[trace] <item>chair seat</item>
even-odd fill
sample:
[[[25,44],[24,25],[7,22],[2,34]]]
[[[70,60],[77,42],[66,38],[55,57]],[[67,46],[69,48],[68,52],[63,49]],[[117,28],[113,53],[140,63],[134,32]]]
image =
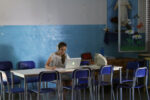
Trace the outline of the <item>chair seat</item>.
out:
[[[132,88],[132,84],[121,84],[123,85],[119,85],[118,88]],[[133,88],[140,88],[144,87],[143,83],[142,85],[138,84],[140,85],[137,85]]]
[[[88,88],[88,85],[86,84],[82,85],[84,84],[80,85],[76,85],[74,89],[84,89]],[[72,89],[72,86],[65,86],[62,88],[70,90]]]
[[[95,80],[95,85],[101,84],[99,85],[104,86],[111,85],[110,82],[107,82],[103,81],[100,83],[99,84],[97,80]]]
[[[122,83],[129,82],[133,82],[133,80],[128,79],[124,79],[123,78]]]
[[[38,82],[38,77],[29,77],[31,78],[27,78],[26,82],[29,83]]]
[[[88,84],[88,79],[79,79],[79,84]]]
[[[131,79],[124,79],[126,78],[122,79],[122,83],[129,82],[133,82],[133,80]],[[120,79],[119,78],[115,78],[114,80],[113,78],[113,83],[120,84]]]
[[[110,82],[104,82],[104,81],[99,84],[102,86],[112,85],[111,84]]]
[[[57,90],[53,88],[42,88],[40,91],[40,93],[43,93],[54,92]],[[34,89],[30,91],[33,91],[31,92],[38,93],[38,90],[36,89]]]
[[[13,93],[24,93],[24,88],[14,88],[10,89],[10,92]],[[6,93],[9,93],[8,89],[7,91],[6,89]]]
[[[17,78],[14,78],[13,83],[13,84],[17,85],[15,84],[20,84],[21,82],[21,80]],[[11,84],[12,83],[11,78],[8,78],[9,83]],[[7,82],[5,81],[2,83],[5,85],[7,85]]]

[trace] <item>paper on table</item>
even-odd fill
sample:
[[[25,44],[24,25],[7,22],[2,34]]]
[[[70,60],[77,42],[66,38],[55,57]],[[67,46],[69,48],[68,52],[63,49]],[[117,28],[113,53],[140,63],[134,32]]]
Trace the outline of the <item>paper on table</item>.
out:
[[[54,70],[61,71],[73,71],[75,69],[69,69],[61,68],[57,68]]]

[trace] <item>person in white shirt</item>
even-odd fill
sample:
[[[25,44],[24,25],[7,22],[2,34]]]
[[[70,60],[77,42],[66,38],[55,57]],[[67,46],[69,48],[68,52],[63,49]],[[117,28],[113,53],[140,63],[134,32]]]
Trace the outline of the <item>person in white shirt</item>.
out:
[[[69,59],[69,57],[67,53],[66,54],[67,44],[63,42],[60,42],[58,45],[58,51],[55,52],[51,54],[51,55],[46,63],[45,68],[49,69],[54,70],[57,68],[64,68],[65,67],[65,63],[66,59]],[[72,84],[72,80],[71,82],[72,75],[69,73],[65,73],[61,75],[62,79],[62,82],[63,86],[71,86]],[[65,97],[66,91],[64,91],[63,93],[64,97],[63,95],[64,99],[62,100],[65,100],[66,96]]]
[[[58,51],[55,52],[51,54],[51,55],[48,60],[46,64],[46,68],[54,70],[54,69],[59,68],[64,68],[65,67],[65,63],[66,59],[70,59],[69,58],[68,54],[66,54],[67,44],[63,42],[60,42],[58,45]]]

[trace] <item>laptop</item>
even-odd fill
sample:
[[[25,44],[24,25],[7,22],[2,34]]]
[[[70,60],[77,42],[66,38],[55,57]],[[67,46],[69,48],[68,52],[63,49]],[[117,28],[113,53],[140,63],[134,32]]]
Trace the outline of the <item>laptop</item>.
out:
[[[71,58],[66,60],[65,68],[68,69],[72,69],[79,68],[81,62],[81,58]]]

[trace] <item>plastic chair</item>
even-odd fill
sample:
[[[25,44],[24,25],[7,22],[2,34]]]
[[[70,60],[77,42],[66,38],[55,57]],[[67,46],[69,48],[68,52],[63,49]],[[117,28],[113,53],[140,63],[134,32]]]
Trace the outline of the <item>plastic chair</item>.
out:
[[[4,71],[0,71],[0,82],[3,96],[3,100],[5,100],[5,93],[9,94],[8,95],[8,100],[11,100],[11,96],[12,96],[12,100],[13,100],[13,94],[22,93],[24,96],[24,89],[23,88],[19,88],[17,87],[13,88],[11,87],[12,83],[11,86],[8,80],[8,78],[5,72]],[[7,86],[4,85],[4,80],[7,84]]]
[[[35,68],[35,63],[32,61],[21,61],[19,62],[18,63],[18,69],[31,69]]]
[[[13,66],[11,62],[9,61],[0,61],[0,71],[5,71],[6,74],[8,78],[9,83],[10,85],[12,81],[11,80],[10,70],[14,69],[13,68]],[[19,84],[20,84],[21,81],[17,78],[14,78],[14,83],[12,84],[16,84],[14,85]],[[2,83],[5,85],[7,85],[7,82]]]
[[[122,84],[124,82],[134,81],[132,79],[137,68],[139,68],[139,63],[138,62],[128,62],[126,67],[126,76],[125,79],[122,80]],[[131,74],[129,75],[129,71],[132,71],[132,75]],[[130,77],[129,77],[130,76]]]
[[[88,61],[81,61],[81,62],[80,66],[89,65],[90,65],[90,62]]]
[[[111,88],[111,100],[112,100],[112,96],[114,100],[115,100],[114,92],[113,87],[113,66],[111,65],[104,65],[106,66],[102,66],[99,72],[98,79],[98,84],[97,82],[98,88],[98,93],[97,94],[101,93],[100,92],[100,87],[102,87],[102,96],[103,100],[104,100],[104,86],[109,86],[110,84]],[[110,76],[110,80],[109,81],[105,81],[104,78],[107,74],[108,75]],[[98,100],[100,100],[100,96],[98,94]]]
[[[34,61],[21,61],[19,62],[18,63],[18,69],[31,69],[35,68],[35,64]],[[38,81],[38,77],[29,77],[31,78],[27,78],[27,83],[33,83]]]
[[[69,87],[69,86],[64,87],[64,88],[72,91],[71,94],[71,100],[76,100],[77,98],[76,99],[77,95],[75,94],[79,93],[79,97],[80,97],[79,99],[81,100],[81,94],[81,90],[84,90],[88,88],[90,92],[90,96],[91,100],[93,100],[93,94],[91,93],[93,93],[92,89],[91,76],[91,70],[89,68],[85,68],[83,69],[77,69],[73,71],[72,78],[72,86]],[[84,92],[84,100],[85,100],[85,90]]]
[[[127,83],[120,84],[118,87],[119,88],[125,88],[129,89],[130,99],[131,100],[131,90],[132,92],[132,100],[134,100],[134,95],[135,89],[134,91],[135,88],[139,90],[141,88],[144,87],[146,88],[147,98],[147,100],[149,100],[148,85],[147,87],[148,79],[148,71],[147,67],[144,67],[136,69],[135,73],[134,74],[133,81],[127,84]],[[140,79],[143,78],[144,79],[145,77],[145,80],[143,84],[139,83],[138,79]],[[137,92],[139,92],[140,100],[141,100],[141,96],[140,91]],[[118,96],[118,89],[117,90],[117,98]]]
[[[139,62],[134,61],[132,62],[128,62],[126,66],[126,70],[125,75],[122,76],[122,80],[121,81],[122,83],[126,82],[130,82],[134,81],[132,80],[135,72],[138,67],[139,69]],[[119,82],[120,79],[116,78],[112,81],[115,83],[120,84],[120,80]]]
[[[40,95],[45,93],[56,92],[58,96],[58,100],[60,100],[60,92],[59,94],[60,90],[59,91],[60,87],[60,77],[59,72],[55,71],[43,71],[45,72],[41,72],[38,77],[38,82],[37,89],[34,89],[31,91],[37,94],[37,100],[41,100],[40,97]],[[51,82],[50,83],[53,81],[55,81],[56,85],[56,88],[52,88],[48,87],[48,84],[44,85],[46,86],[40,87],[44,84],[41,84],[45,82],[47,83]]]
[[[10,70],[13,69],[13,66],[12,63],[10,61],[0,61],[0,71],[3,71],[6,74],[7,80],[9,82],[3,81],[3,84],[2,84],[2,81],[1,81],[1,84],[2,84],[1,86],[1,90],[2,90],[3,87],[4,89],[7,87],[8,84],[9,83],[9,85],[12,85],[11,74],[10,74]],[[16,77],[15,76],[13,82],[14,85],[19,85],[19,87],[21,82],[19,78]],[[5,99],[5,96],[1,96],[3,99]],[[1,91],[1,94],[3,94],[3,92]],[[3,85],[3,86],[2,85]]]

